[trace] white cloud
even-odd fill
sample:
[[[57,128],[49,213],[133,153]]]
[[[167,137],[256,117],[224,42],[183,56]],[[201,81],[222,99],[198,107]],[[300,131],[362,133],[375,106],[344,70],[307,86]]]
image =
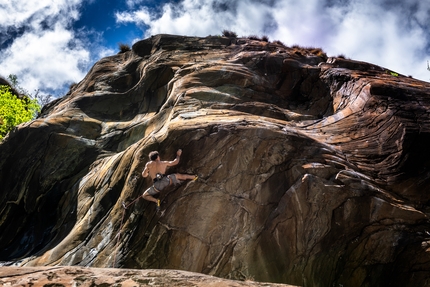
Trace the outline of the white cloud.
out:
[[[117,53],[118,51],[113,50],[113,49],[100,46],[97,50],[95,54],[99,56],[96,57],[100,59],[109,56],[111,56]]]
[[[1,61],[2,72],[6,70],[8,74],[16,74],[21,83],[24,83],[27,90],[31,92],[37,89],[45,90],[47,89],[54,90],[65,84],[75,82],[81,79],[84,75],[83,71],[80,69],[80,65],[86,65],[89,60],[89,52],[84,48],[79,40],[74,39],[74,34],[60,25],[56,25],[55,29],[35,33],[29,32],[18,38],[12,44],[3,54]]]
[[[327,0],[323,1],[315,0],[302,1],[288,0],[241,0],[237,1],[215,0],[184,0],[177,2],[163,4],[162,13],[152,12],[146,7],[116,14],[118,21],[133,22],[145,26],[145,37],[161,33],[202,36],[219,34],[225,29],[236,32],[239,36],[256,35],[267,35],[272,40],[280,40],[288,45],[296,44],[323,48],[329,56],[345,55],[353,59],[370,62],[424,80],[429,80],[430,74],[426,69],[426,61],[430,59],[429,30],[430,1],[408,0],[398,2],[387,0]]]
[[[130,8],[132,8],[140,4],[147,2],[146,0],[126,0],[126,5]]]
[[[29,1],[12,0],[0,5],[0,34],[4,35],[1,40],[6,47],[2,47],[0,55],[1,76],[6,77],[10,74],[16,74],[21,86],[31,93],[35,90],[39,90],[43,93],[59,91],[63,92],[70,83],[80,81],[83,77],[90,59],[90,54],[84,43],[79,39],[79,35],[71,30],[71,23],[79,17],[78,9],[82,0],[51,0]]]
[[[396,71],[403,74],[410,75],[423,80],[428,80],[430,76],[426,68],[426,61],[429,57],[428,44],[429,36],[424,26],[420,26],[413,18],[420,17],[421,10],[414,11],[410,9],[414,1],[409,1],[409,7],[404,5],[394,6],[382,6],[376,2],[368,1],[364,2],[353,2],[343,11],[342,16],[336,9],[328,10],[334,15],[338,14],[336,25],[337,32],[329,38],[331,40],[325,43],[326,50],[332,53],[336,54],[342,53],[354,59],[361,60],[377,64]],[[427,9],[428,14],[430,11],[430,5],[423,6],[419,2],[415,2],[419,7]]]
[[[70,13],[67,18],[76,19],[77,15],[75,10],[76,6],[80,4],[83,0],[46,0],[32,1],[10,0],[1,2],[0,9],[0,26],[17,26],[26,24],[29,20],[31,24],[33,24],[51,15],[56,15],[64,13]]]
[[[116,21],[119,23],[135,22],[139,24],[149,23],[151,20],[151,15],[149,11],[145,7],[138,11],[128,12],[117,12],[115,13]]]

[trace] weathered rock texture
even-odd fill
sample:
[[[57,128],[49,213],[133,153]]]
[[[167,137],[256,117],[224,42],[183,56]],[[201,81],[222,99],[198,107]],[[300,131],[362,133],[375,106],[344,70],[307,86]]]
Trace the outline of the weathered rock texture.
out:
[[[92,287],[120,287],[157,286],[180,287],[188,286],[197,287],[269,287],[293,287],[295,286],[285,284],[261,283],[247,280],[244,282],[224,279],[192,272],[175,270],[149,270],[98,268],[76,267],[2,267],[0,270],[0,284],[5,287],[10,286],[52,287],[65,287],[69,286]]]
[[[0,260],[26,266],[53,265],[74,265],[98,267],[177,269],[236,279],[252,278],[262,282],[277,282],[308,286],[430,286],[430,226],[429,222],[430,186],[430,84],[397,74],[375,65],[339,58],[329,58],[317,51],[286,47],[280,43],[218,37],[199,38],[159,35],[136,43],[131,51],[100,60],[80,83],[66,96],[45,108],[40,118],[17,129],[0,145],[1,212],[0,227]],[[163,159],[172,160],[178,147],[183,149],[182,161],[170,172],[197,173],[200,179],[162,193],[164,214],[156,215],[154,203],[138,200],[125,211],[121,202],[131,203],[152,183],[140,176],[150,150],[160,150]]]

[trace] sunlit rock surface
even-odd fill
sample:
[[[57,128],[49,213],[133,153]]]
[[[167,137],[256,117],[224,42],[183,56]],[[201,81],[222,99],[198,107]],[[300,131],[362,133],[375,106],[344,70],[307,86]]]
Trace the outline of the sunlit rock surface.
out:
[[[82,81],[65,96],[45,108],[40,118],[19,128],[10,134],[0,146],[0,259],[4,265],[37,266],[77,265],[81,266],[150,269],[179,269],[233,279],[275,282],[306,286],[430,286],[429,166],[430,162],[430,85],[371,64],[340,58],[329,58],[316,49],[289,48],[279,43],[237,38],[213,37],[204,38],[158,35],[136,43],[131,51],[100,60]],[[150,150],[158,150],[166,161],[173,159],[178,148],[184,149],[181,162],[169,172],[199,174],[199,181],[185,183],[162,194],[162,213],[156,214],[154,204],[138,198],[152,182],[140,176]]]
[[[64,287],[71,286],[94,287],[118,287],[155,286],[182,287],[186,286],[201,287],[262,287],[266,286],[277,287],[294,287],[294,285],[266,283],[261,283],[250,280],[240,281],[229,280],[207,275],[185,271],[175,270],[160,270],[148,269],[144,270],[128,269],[74,267],[4,267],[0,268],[0,282],[1,286],[21,286],[44,287]]]

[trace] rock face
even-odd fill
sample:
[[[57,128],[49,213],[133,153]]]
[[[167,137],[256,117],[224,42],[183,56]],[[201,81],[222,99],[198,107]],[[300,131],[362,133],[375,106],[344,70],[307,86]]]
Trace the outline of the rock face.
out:
[[[44,109],[40,117],[11,133],[0,146],[0,178],[2,184],[0,198],[0,260],[24,266],[65,265],[151,269],[178,269],[235,279],[252,278],[257,281],[284,283],[307,286],[430,286],[430,224],[429,220],[430,192],[430,84],[397,74],[378,66],[341,58],[328,58],[319,51],[285,47],[280,43],[237,38],[212,37],[202,38],[159,35],[136,43],[131,51],[100,60],[82,81],[65,96]],[[172,161],[178,148],[183,148],[181,163],[168,171],[200,175],[199,181],[186,183],[162,193],[162,213],[157,214],[153,203],[138,198],[152,182],[140,176],[151,150],[159,150],[163,159]]]

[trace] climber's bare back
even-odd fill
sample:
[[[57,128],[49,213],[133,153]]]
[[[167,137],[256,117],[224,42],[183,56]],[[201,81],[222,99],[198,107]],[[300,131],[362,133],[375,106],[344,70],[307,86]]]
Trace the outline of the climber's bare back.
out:
[[[149,174],[152,179],[156,178],[156,173],[165,174],[167,167],[170,166],[168,161],[151,161],[146,164],[144,172],[146,171],[147,169]]]
[[[156,160],[152,160],[146,163],[145,168],[142,173],[143,178],[148,176],[148,175],[153,179],[157,178],[156,177],[157,173],[163,174],[164,175],[166,171],[167,167],[173,166],[178,164],[179,162],[179,158],[182,154],[182,150],[179,149],[177,152],[177,157],[172,161],[161,161],[159,155]]]
[[[172,185],[177,185],[181,183],[181,181],[187,180],[191,180],[195,181],[198,179],[198,175],[176,173],[168,175],[165,174],[167,167],[173,166],[179,163],[182,150],[179,148],[176,154],[176,158],[172,161],[162,161],[159,156],[158,151],[153,151],[149,153],[150,161],[146,163],[142,175],[144,177],[150,176],[154,182],[152,186],[147,189],[141,196],[146,200],[151,201],[157,204],[157,208],[161,207],[160,206],[160,200],[153,197],[163,191],[167,187]],[[157,176],[157,174],[161,174],[164,176]],[[156,186],[159,183],[164,185],[160,185]],[[165,184],[167,179],[167,185]]]

